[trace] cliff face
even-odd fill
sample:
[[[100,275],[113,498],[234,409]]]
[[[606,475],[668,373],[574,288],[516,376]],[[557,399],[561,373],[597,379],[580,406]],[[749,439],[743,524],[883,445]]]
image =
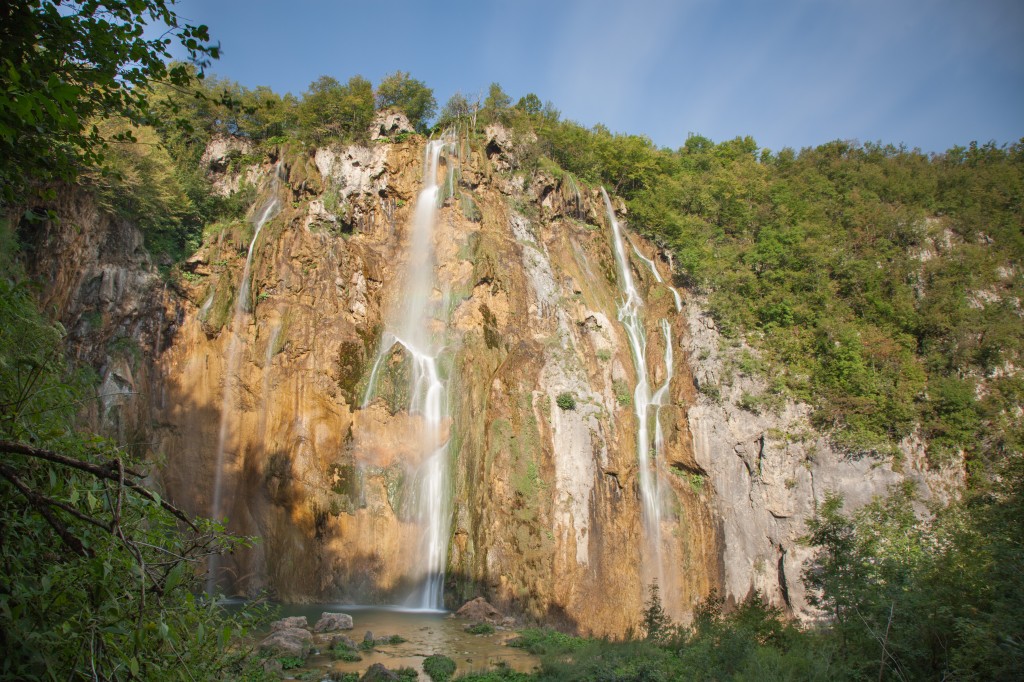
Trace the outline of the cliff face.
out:
[[[758,588],[799,614],[808,612],[798,575],[808,552],[795,543],[816,501],[833,488],[858,505],[908,475],[924,478],[912,459],[904,471],[841,458],[805,427],[798,405],[761,417],[698,394],[700,383],[720,382],[725,352],[697,300],[677,300],[668,263],[642,238],[626,237],[627,267],[640,295],[645,354],[638,355],[618,317],[623,285],[607,214],[598,192],[578,189],[570,176],[513,173],[515,147],[503,130],[492,130],[483,144],[457,140],[441,157],[441,201],[434,220],[428,328],[441,342],[436,364],[447,395],[435,446],[447,442],[444,512],[448,528],[445,595],[448,606],[481,593],[498,605],[586,632],[616,635],[637,624],[650,581],[657,579],[670,614],[680,619],[713,588],[737,600]],[[408,411],[412,356],[399,345],[380,347],[391,320],[406,299],[411,226],[423,181],[423,140],[413,137],[401,142],[307,152],[286,146],[234,177],[217,170],[217,186],[230,189],[243,180],[261,188],[249,220],[212,231],[172,286],[162,285],[133,228],[90,212],[83,196],[57,208],[64,221],[49,237],[36,268],[57,284],[47,296],[70,330],[73,348],[100,368],[106,398],[95,420],[156,458],[163,486],[175,503],[201,515],[226,516],[230,529],[261,538],[255,549],[228,558],[218,566],[220,587],[242,594],[267,589],[285,601],[395,602],[409,594],[424,574],[422,503],[423,415]],[[662,435],[643,440],[636,410],[640,378],[666,390],[646,423]],[[637,442],[650,443],[655,497],[639,471]]]

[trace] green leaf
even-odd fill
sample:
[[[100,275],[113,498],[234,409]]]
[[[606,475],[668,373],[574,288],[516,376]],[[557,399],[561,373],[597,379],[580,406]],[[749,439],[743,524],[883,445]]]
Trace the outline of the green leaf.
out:
[[[165,593],[172,591],[180,583],[184,573],[185,566],[185,562],[179,562],[169,571],[164,587]]]

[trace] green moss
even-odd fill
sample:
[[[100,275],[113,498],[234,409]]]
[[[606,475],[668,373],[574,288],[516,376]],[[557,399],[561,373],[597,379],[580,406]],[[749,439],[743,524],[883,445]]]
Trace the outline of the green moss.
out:
[[[497,330],[497,319],[486,304],[481,304],[479,308],[484,320],[484,337],[486,346],[490,349],[497,349],[501,346],[500,336]]]
[[[482,221],[482,214],[471,193],[464,192],[460,192],[460,203],[462,212],[465,218],[471,222],[478,223]]]
[[[366,355],[365,347],[361,341],[347,340],[339,344],[338,367],[338,386],[342,395],[350,405],[358,402],[360,397],[358,391],[359,385],[365,371]]]

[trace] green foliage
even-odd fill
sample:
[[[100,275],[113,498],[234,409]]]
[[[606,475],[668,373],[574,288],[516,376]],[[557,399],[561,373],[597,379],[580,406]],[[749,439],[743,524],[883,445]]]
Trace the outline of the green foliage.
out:
[[[371,83],[360,76],[353,76],[345,86],[332,77],[323,75],[310,85],[297,109],[299,131],[314,144],[323,144],[333,141],[365,141],[374,113],[374,95]]]
[[[465,632],[476,635],[486,635],[493,634],[495,630],[494,626],[486,622],[480,622],[468,625],[464,628]]]
[[[462,122],[469,118],[471,111],[470,104],[466,97],[460,92],[456,92],[449,99],[442,108],[435,127],[442,128],[457,126]]]
[[[831,495],[809,524],[809,542],[818,551],[804,578],[815,602],[831,616],[830,637],[842,666],[852,676],[888,674],[896,678],[935,679],[1011,679],[1024,663],[1024,600],[1018,588],[1020,572],[1024,569],[1024,536],[1019,519],[1024,509],[1024,466],[1018,456],[997,465],[995,478],[922,522],[914,513],[914,491],[906,485],[849,516],[842,513],[842,500]]]
[[[423,664],[423,669],[433,682],[448,682],[452,677],[456,670],[456,664],[454,660],[442,654],[432,654],[424,659]]]
[[[58,2],[34,0],[27,2],[5,3],[0,11],[0,199],[6,203],[24,200],[23,193],[28,187],[57,180],[72,181],[84,167],[96,165],[106,152],[106,138],[92,123],[101,117],[123,117],[138,123],[150,114],[150,84],[163,80],[178,88],[190,84],[196,72],[182,64],[168,65],[173,43],[178,43],[200,68],[219,55],[219,47],[210,44],[207,27],[182,23],[165,0],[111,0]]]
[[[660,589],[656,580],[649,585],[649,596],[642,614],[642,623],[646,638],[650,640],[657,641],[666,637],[671,624],[671,620],[663,608],[660,595]]]
[[[618,379],[613,380],[613,389],[617,401],[620,406],[629,406],[632,402],[632,393],[624,380]]]
[[[277,657],[277,661],[280,662],[283,670],[288,670],[298,668],[304,666],[305,660],[301,657],[289,656]]]
[[[335,644],[329,651],[330,657],[334,660],[339,660],[347,662],[357,662],[362,660],[362,656],[357,651],[342,641]]]
[[[556,405],[563,410],[574,410],[576,407],[576,400],[573,394],[569,392],[562,392],[556,398]]]
[[[0,278],[0,450],[4,453],[0,468],[0,634],[5,648],[0,674],[3,679],[177,679],[184,670],[195,678],[230,677],[244,671],[248,650],[232,640],[257,623],[253,608],[231,615],[209,600],[195,596],[202,593],[202,569],[210,555],[244,545],[210,522],[189,518],[144,486],[141,466],[113,444],[74,429],[75,412],[88,398],[89,383],[65,364],[61,344],[64,330],[42,317],[15,264],[4,261]]]
[[[410,74],[402,71],[398,71],[383,78],[378,87],[376,95],[376,105],[378,109],[396,108],[404,112],[417,132],[425,132],[427,128],[427,122],[435,115],[437,103],[432,90],[421,81],[411,78]]]
[[[516,638],[507,643],[511,647],[524,649],[535,655],[554,654],[561,654],[577,650],[584,646],[588,640],[572,636],[550,628],[529,628],[521,631]]]
[[[483,672],[478,672],[461,675],[456,679],[460,682],[525,682],[535,678],[528,674],[517,672],[503,663],[497,665],[489,671]]]

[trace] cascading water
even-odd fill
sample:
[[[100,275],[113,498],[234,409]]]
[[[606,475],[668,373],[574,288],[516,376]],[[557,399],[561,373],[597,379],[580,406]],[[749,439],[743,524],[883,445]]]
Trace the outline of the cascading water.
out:
[[[237,293],[229,332],[230,336],[226,358],[221,410],[221,417],[215,462],[213,491],[211,509],[211,519],[223,520],[223,471],[227,442],[233,420],[232,399],[236,392],[241,352],[244,345],[242,326],[249,312],[250,275],[255,246],[263,226],[280,212],[280,202],[277,193],[281,178],[281,164],[277,163],[267,185],[271,196],[256,213],[253,220],[254,232],[248,250]],[[217,555],[211,555],[207,578],[207,592],[212,594],[216,588],[219,569]]]
[[[653,576],[663,582],[664,575],[660,540],[662,509],[657,460],[661,454],[664,443],[659,412],[667,397],[672,370],[671,340],[667,321],[662,320],[662,328],[666,334],[666,381],[652,396],[647,366],[647,342],[642,313],[643,301],[634,283],[622,234],[607,192],[602,188],[602,195],[613,234],[615,255],[625,300],[618,306],[618,317],[627,333],[637,376],[633,402],[638,423],[637,448],[643,523],[649,555],[648,565],[652,570]],[[654,418],[653,444],[655,457],[651,458],[652,446],[650,418],[653,412]],[[653,268],[654,263],[644,258]]]
[[[635,254],[648,265],[658,283],[663,283],[663,279],[660,274],[653,260],[646,257],[640,252],[636,245],[631,243]],[[666,285],[673,296],[677,313],[682,311],[682,300],[678,290],[671,286]]]
[[[450,521],[450,502],[447,441],[442,442],[443,424],[447,409],[446,387],[438,372],[437,358],[444,340],[432,338],[429,323],[440,313],[430,299],[435,285],[433,237],[441,189],[437,180],[441,151],[454,151],[454,143],[446,138],[428,142],[425,152],[423,186],[417,200],[400,304],[382,336],[379,352],[372,368],[363,402],[364,408],[372,400],[383,361],[397,344],[404,349],[410,360],[410,384],[408,413],[419,418],[421,459],[415,473],[416,519],[423,529],[421,552],[422,559],[416,587],[404,602],[406,607],[442,610]],[[449,187],[453,182],[451,165],[445,183]]]

